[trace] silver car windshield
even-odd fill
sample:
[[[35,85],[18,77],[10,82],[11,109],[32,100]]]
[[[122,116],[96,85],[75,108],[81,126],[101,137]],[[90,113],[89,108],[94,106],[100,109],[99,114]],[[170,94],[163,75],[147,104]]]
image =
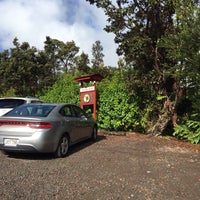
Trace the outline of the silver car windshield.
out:
[[[27,104],[29,105],[24,105],[20,106],[9,112],[4,115],[5,116],[10,116],[17,117],[15,116],[24,117],[47,117],[49,114],[55,107],[54,105],[43,105],[31,104]]]

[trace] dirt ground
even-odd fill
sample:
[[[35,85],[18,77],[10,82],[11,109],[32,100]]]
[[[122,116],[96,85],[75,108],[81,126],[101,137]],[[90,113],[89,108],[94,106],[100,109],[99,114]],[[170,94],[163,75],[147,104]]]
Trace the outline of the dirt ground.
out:
[[[0,193],[1,199],[30,199],[28,200],[37,199],[102,200],[127,200],[131,199],[138,200],[200,200],[200,145],[193,145],[183,141],[178,141],[173,138],[161,138],[138,134],[130,133],[125,136],[108,135],[101,132],[98,141],[94,143],[90,141],[83,142],[70,148],[68,157],[61,159],[54,159],[51,155],[31,154],[6,154],[0,153]]]

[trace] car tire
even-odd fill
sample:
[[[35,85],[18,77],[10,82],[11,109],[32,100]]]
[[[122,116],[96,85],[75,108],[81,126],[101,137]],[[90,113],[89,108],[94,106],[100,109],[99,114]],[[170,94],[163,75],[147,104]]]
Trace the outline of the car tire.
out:
[[[97,139],[98,134],[97,133],[97,129],[96,125],[93,129],[93,131],[91,139],[94,141],[98,140]]]
[[[54,156],[57,158],[61,158],[66,157],[68,152],[69,146],[69,140],[67,135],[65,133],[61,138],[58,144],[58,146],[55,152],[54,151]]]

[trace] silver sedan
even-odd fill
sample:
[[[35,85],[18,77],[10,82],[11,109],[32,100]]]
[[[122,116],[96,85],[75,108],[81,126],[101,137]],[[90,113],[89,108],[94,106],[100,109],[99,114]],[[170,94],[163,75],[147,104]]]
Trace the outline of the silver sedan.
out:
[[[97,137],[97,125],[95,121],[91,116],[86,114],[81,108],[75,105],[71,104],[60,103],[58,104],[42,103],[40,104],[28,104],[20,106],[9,112],[0,118],[0,150],[7,151],[35,152],[48,153],[53,153],[57,157],[64,157],[67,155],[69,146],[89,138],[92,138],[94,141]]]

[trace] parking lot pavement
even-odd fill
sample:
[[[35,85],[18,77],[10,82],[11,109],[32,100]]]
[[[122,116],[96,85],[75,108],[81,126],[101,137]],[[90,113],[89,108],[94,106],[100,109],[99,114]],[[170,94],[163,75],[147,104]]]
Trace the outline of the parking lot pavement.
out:
[[[199,200],[200,194],[200,149],[199,145],[192,145],[174,140],[158,138],[135,134],[127,136],[114,136],[101,134],[97,142],[94,143],[89,140],[78,145],[71,147],[69,153],[68,157],[61,159],[54,159],[52,155],[34,154],[6,154],[0,153],[0,159],[1,163],[0,168],[0,193],[1,199],[30,199],[41,199],[98,200],[126,200],[130,199],[139,200],[190,200]]]

